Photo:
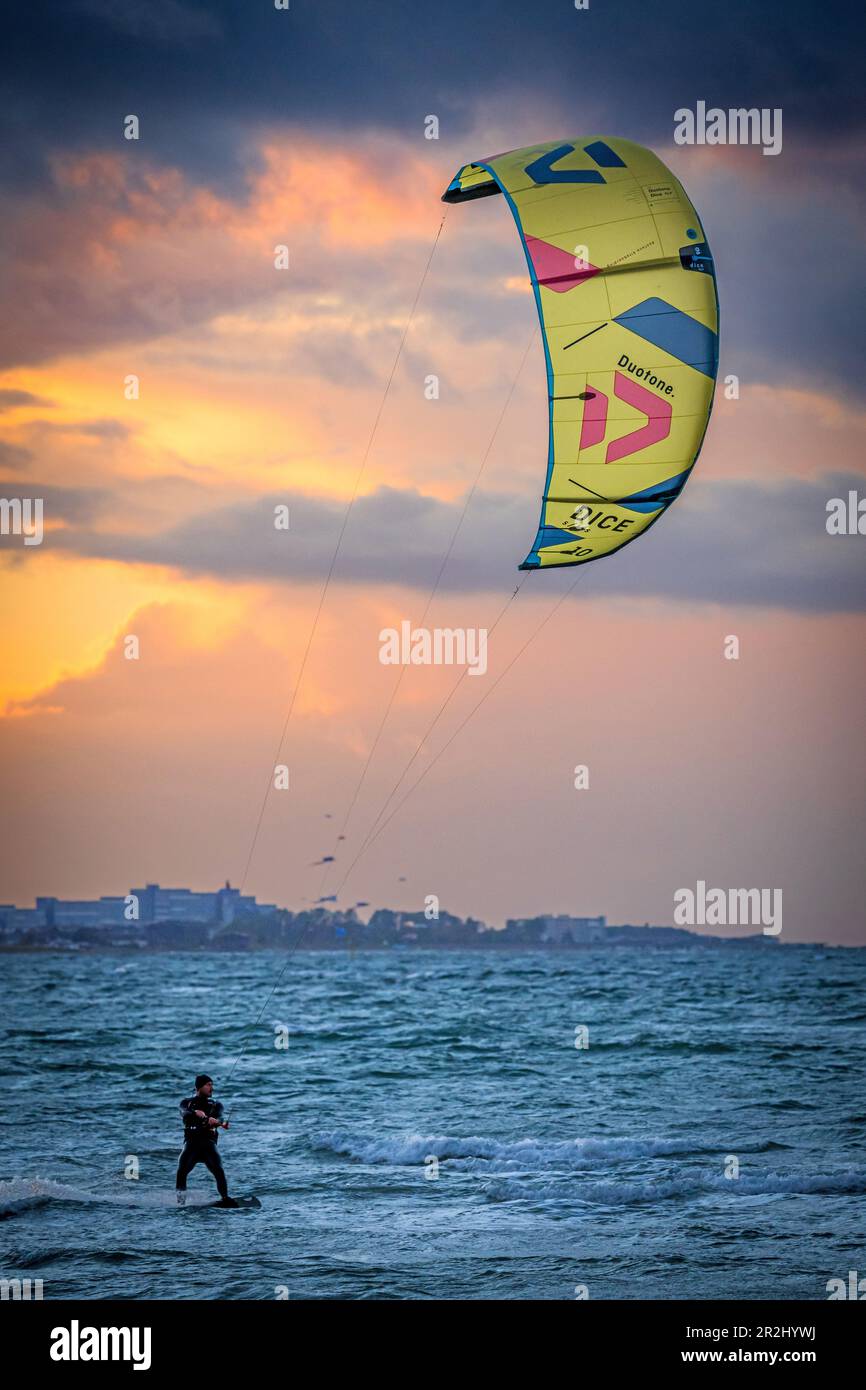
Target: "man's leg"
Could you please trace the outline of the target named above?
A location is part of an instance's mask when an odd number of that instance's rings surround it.
[[[188,1174],[200,1159],[201,1155],[194,1150],[191,1145],[185,1144],[179,1159],[176,1178],[176,1190],[181,1191],[186,1191]]]
[[[202,1156],[202,1160],[214,1176],[221,1200],[228,1200],[228,1192],[227,1181],[220,1157],[215,1144],[208,1144],[208,1148]]]

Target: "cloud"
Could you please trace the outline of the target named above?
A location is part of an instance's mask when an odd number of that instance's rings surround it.
[[[111,497],[109,491],[96,488],[65,488],[28,479],[25,485],[20,479],[0,478],[0,497],[8,499],[19,498],[41,499],[43,503],[45,526],[49,528],[59,523],[73,527],[87,528],[93,524],[94,518],[110,505]],[[21,551],[20,537],[0,535],[0,549],[8,551]],[[50,543],[47,534],[42,546]]]
[[[263,140],[259,167],[251,170],[243,199],[226,198],[188,180],[177,168],[152,165],[146,152],[98,154],[55,163],[52,189],[20,198],[7,206],[0,247],[16,266],[0,297],[4,330],[0,332],[0,366],[35,363],[122,342],[133,344],[173,335],[222,315],[284,303],[286,313],[327,316],[336,302],[357,311],[374,298],[380,316],[401,306],[407,251],[415,274],[414,241],[428,242],[440,216],[438,179],[416,156],[382,139],[350,150],[296,134]],[[274,264],[276,246],[289,246],[289,270],[279,272]],[[388,177],[396,164],[407,186]]]
[[[151,151],[197,172],[227,170],[238,158],[245,128],[272,121],[275,110],[315,128],[354,133],[360,124],[421,138],[424,115],[436,112],[450,137],[470,132],[480,99],[558,106],[563,134],[573,128],[577,86],[580,111],[598,111],[602,128],[650,143],[666,138],[676,109],[699,98],[711,106],[782,106],[790,139],[805,132],[818,134],[832,150],[841,135],[864,130],[857,100],[864,27],[863,12],[854,4],[828,13],[806,0],[763,8],[738,0],[702,11],[700,24],[684,22],[680,0],[627,0],[581,12],[562,0],[474,0],[442,0],[434,6],[407,6],[400,0],[377,0],[374,22],[367,7],[326,0],[277,12],[272,5],[238,6],[235,0],[210,0],[206,7],[163,0],[140,4],[86,0],[87,23],[79,0],[42,15],[37,7],[15,6],[4,31],[11,110],[19,110],[26,163],[59,133],[72,149],[103,141],[107,110],[128,108],[130,91],[148,120]],[[234,127],[235,141],[216,155],[206,131],[228,133]],[[533,130],[511,144],[525,144],[546,133]]]
[[[213,332],[247,334],[235,370],[248,376],[276,347],[285,372],[364,384],[381,354],[382,331],[404,317],[442,210],[438,195],[459,160],[441,165],[414,140],[359,134],[350,145],[334,137],[271,128],[261,131],[242,192],[218,192],[174,166],[155,163],[149,146],[53,160],[53,186],[8,201],[0,246],[15,269],[0,298],[0,367],[32,364],[127,344],[123,372],[136,370],[140,345],[159,341],[167,351],[184,334],[184,363],[207,362]],[[793,179],[790,165],[747,150],[661,148],[700,209],[716,255],[721,309],[721,373],[736,372],[744,385],[766,383],[862,399],[866,388],[855,348],[862,311],[849,269],[858,256],[863,200],[842,188],[836,192],[831,225],[812,179],[821,161],[810,144],[805,179]],[[494,327],[509,335],[534,319],[518,240],[503,199],[451,210],[425,290],[425,303],[458,344],[489,339]],[[282,342],[255,341],[256,325],[282,325]],[[277,272],[272,261],[277,244],[289,247],[289,270]]]
[[[132,432],[130,426],[116,419],[105,418],[92,420],[61,422],[37,420],[29,422],[29,428],[44,434],[48,433],[80,435],[84,437],[109,441],[126,440]]]
[[[584,568],[581,586],[594,597],[653,597],[684,603],[766,606],[809,612],[861,612],[866,606],[862,577],[864,537],[830,537],[825,530],[827,501],[862,488],[862,476],[835,474],[814,480],[792,479],[784,484],[692,481],[683,496],[649,532],[615,556]],[[274,584],[322,583],[328,571],[346,511],[345,503],[319,497],[286,495],[203,512],[152,535],[95,530],[85,522],[47,537],[44,545],[93,558],[171,567],[190,575]],[[382,487],[354,503],[334,570],[335,584],[400,586],[428,592],[464,510],[464,500],[450,503],[413,491]],[[439,588],[446,594],[508,590],[534,535],[535,512],[523,495],[479,492],[469,506]],[[523,577],[530,593],[562,585],[562,575],[533,574]],[[273,523],[275,505],[290,503],[290,531],[276,530]]]
[[[11,469],[26,469],[31,461],[33,456],[29,450],[21,446],[0,440],[0,467]],[[16,481],[13,486],[18,487],[19,485]],[[0,486],[5,485],[0,482]]]
[[[791,183],[790,170],[764,159],[770,167],[759,180],[740,177],[726,161],[710,162],[689,150],[672,155],[671,165],[684,182],[708,232],[716,263],[720,309],[720,374],[735,371],[744,382],[768,382],[862,398],[866,390],[858,349],[865,297],[850,275],[862,241],[862,200],[838,189],[833,196],[832,249],[826,246],[827,196]],[[827,253],[816,256],[815,249],[823,245]]]
[[[148,0],[146,5],[129,4],[124,0],[72,0],[72,9],[89,18],[102,22],[119,33],[135,39],[176,46],[190,45],[200,40],[221,38],[224,32],[222,24],[214,13],[173,0]]]
[[[25,390],[15,389],[0,389],[0,413],[22,407],[34,406],[44,408],[50,406],[51,401]]]

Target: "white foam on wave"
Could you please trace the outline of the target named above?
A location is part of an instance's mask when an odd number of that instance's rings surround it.
[[[318,1147],[369,1164],[405,1165],[422,1163],[429,1155],[441,1160],[469,1161],[474,1160],[501,1162],[527,1169],[539,1169],[584,1166],[589,1163],[681,1155],[696,1151],[694,1142],[649,1137],[644,1139],[606,1138],[579,1138],[561,1141],[546,1141],[531,1137],[510,1141],[501,1141],[477,1136],[405,1135],[385,1138],[340,1131],[315,1134],[313,1142]]]
[[[77,1203],[109,1204],[123,1206],[177,1207],[174,1190],[140,1188],[134,1181],[126,1181],[121,1191],[97,1187],[90,1189],[37,1177],[33,1178],[15,1177],[10,1180],[0,1182],[0,1214],[11,1214],[19,1210],[53,1201]],[[213,1199],[205,1195],[189,1193],[186,1206],[203,1205]],[[115,1182],[124,1180],[112,1178]]]
[[[583,1182],[579,1180],[555,1181],[541,1184],[513,1179],[491,1182],[485,1185],[485,1194],[493,1201],[525,1200],[534,1201],[567,1200],[606,1205],[621,1205],[721,1193],[733,1197],[782,1194],[803,1195],[821,1194],[832,1195],[858,1194],[866,1192],[866,1171],[850,1169],[836,1173],[767,1173],[731,1180],[720,1174],[685,1174],[669,1179],[636,1181]]]

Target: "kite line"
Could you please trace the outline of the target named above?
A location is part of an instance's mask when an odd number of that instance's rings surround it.
[[[446,221],[444,215],[438,228],[411,306],[368,439],[349,502],[344,513],[342,523],[319,599],[275,755],[270,765],[266,787],[261,802],[255,827],[240,884],[241,894],[246,883],[273,781],[273,771],[285,741],[313,642],[351,514],[394,378],[415,312]]]

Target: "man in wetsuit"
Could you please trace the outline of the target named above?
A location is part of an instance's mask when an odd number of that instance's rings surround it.
[[[235,1202],[228,1194],[227,1181],[217,1148],[217,1132],[220,1127],[228,1129],[228,1121],[223,1119],[223,1105],[212,1099],[214,1081],[204,1073],[195,1077],[195,1094],[180,1101],[184,1130],[184,1147],[180,1156],[176,1180],[178,1205],[185,1205],[187,1176],[197,1163],[202,1162],[214,1176],[222,1205],[235,1206]]]

